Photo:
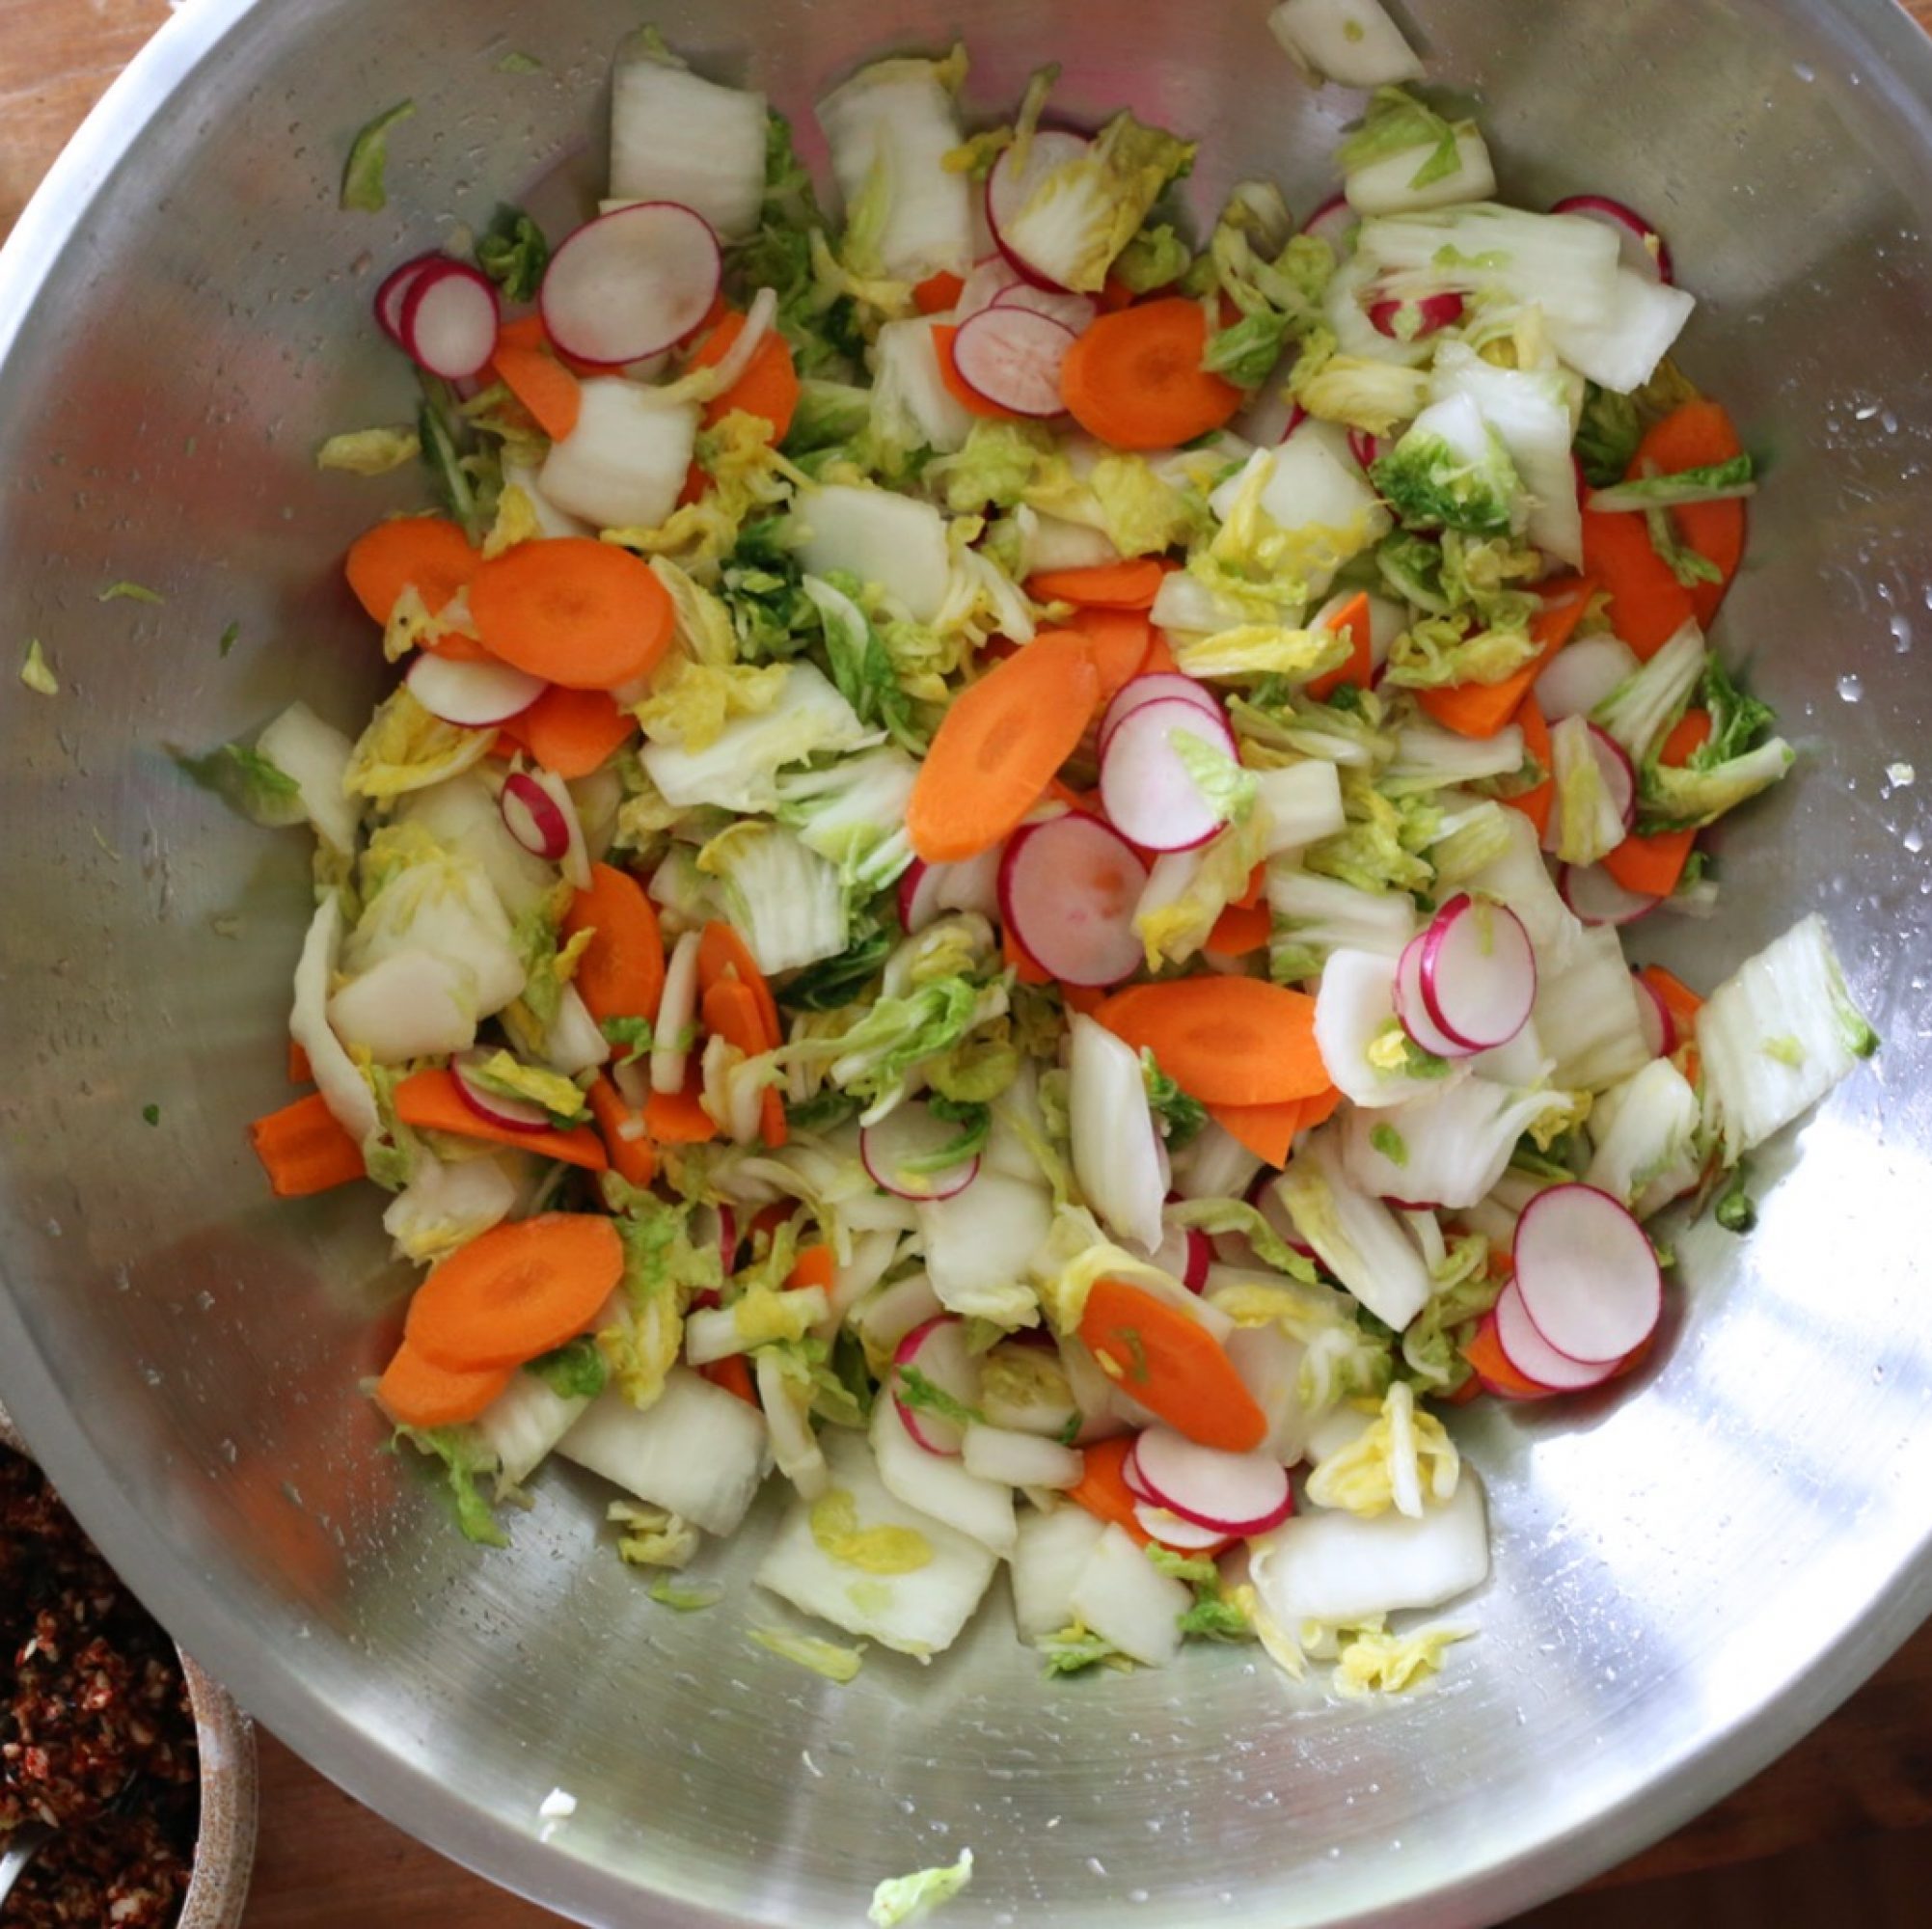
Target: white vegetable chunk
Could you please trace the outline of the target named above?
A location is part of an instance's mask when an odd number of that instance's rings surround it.
[[[342,915],[340,896],[332,891],[325,896],[313,917],[294,974],[289,1034],[308,1055],[315,1084],[333,1116],[359,1144],[366,1144],[379,1129],[380,1120],[371,1091],[328,1022],[326,1005],[341,946]]]
[[[1037,1642],[1067,1627],[1074,1620],[1073,1592],[1105,1531],[1105,1524],[1080,1507],[1066,1504],[1047,1513],[1028,1509],[1020,1520],[1011,1562],[1011,1577],[1017,1628],[1022,1641]]]
[[[557,1394],[536,1374],[519,1370],[504,1390],[474,1423],[484,1440],[499,1458],[503,1481],[520,1486],[555,1450],[591,1403],[587,1397],[567,1397]]]
[[[869,1435],[879,1476],[887,1490],[906,1506],[942,1521],[1000,1555],[1011,1552],[1017,1534],[1012,1489],[970,1475],[960,1461],[930,1453],[913,1441],[889,1395],[876,1399]]]
[[[800,553],[804,568],[821,577],[841,571],[880,587],[902,604],[914,621],[931,622],[944,604],[951,582],[951,557],[942,515],[933,505],[890,490],[833,483],[803,494],[793,512],[793,520],[805,533]]]
[[[1168,1664],[1179,1654],[1183,1639],[1177,1620],[1192,1607],[1192,1593],[1184,1584],[1156,1570],[1141,1548],[1119,1525],[1108,1524],[1083,1567],[1069,1598],[1074,1617],[1131,1659],[1153,1668]]]
[[[1268,25],[1286,52],[1319,80],[1326,79],[1347,88],[1368,89],[1421,78],[1424,65],[1378,0],[1283,0],[1268,15]]]
[[[1023,1318],[1034,1303],[1031,1289],[1023,1286],[1029,1263],[1051,1231],[1052,1200],[1047,1188],[985,1169],[961,1192],[945,1199],[917,1202],[916,1212],[932,1287],[949,1312],[998,1318]]]
[[[1360,1194],[1348,1182],[1342,1164],[1340,1128],[1328,1125],[1308,1135],[1277,1186],[1295,1227],[1328,1270],[1384,1323],[1401,1332],[1428,1302],[1432,1285],[1428,1269],[1396,1215],[1380,1200]]]
[[[1477,129],[1459,129],[1455,136],[1455,167],[1418,187],[1417,174],[1427,172],[1434,152],[1432,146],[1418,146],[1362,165],[1346,175],[1345,191],[1350,207],[1363,216],[1388,216],[1445,207],[1456,204],[1483,202],[1496,191],[1496,177],[1485,141]]]
[[[694,209],[726,239],[742,239],[756,230],[765,189],[767,104],[764,95],[722,86],[657,58],[620,59],[612,68],[610,197],[613,201],[669,201]]]
[[[350,740],[299,701],[292,704],[260,731],[255,747],[258,752],[297,784],[303,809],[317,833],[338,852],[347,856],[355,850],[359,824],[358,806],[344,792],[343,784],[354,747]]]
[[[1131,1047],[1088,1016],[1075,1014],[1071,1026],[1069,1110],[1073,1161],[1079,1185],[1097,1213],[1118,1236],[1152,1256],[1162,1240],[1161,1207],[1165,1191],[1158,1138],[1139,1057]]]
[[[699,414],[696,404],[667,403],[639,384],[612,377],[592,377],[580,382],[581,406],[578,421],[568,436],[552,446],[539,475],[541,490],[553,504],[595,527],[656,529],[667,521],[677,505],[693,455]]]
[[[462,974],[445,960],[422,949],[406,948],[391,954],[342,987],[328,1001],[329,1023],[347,1046],[367,1048],[376,1063],[389,1066],[463,1051],[475,1043],[478,1019]]]

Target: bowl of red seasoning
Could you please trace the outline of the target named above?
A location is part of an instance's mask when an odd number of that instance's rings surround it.
[[[256,1752],[251,1725],[228,1695],[179,1650],[118,1578],[61,1502],[0,1409],[0,1853],[20,1831],[45,1824],[56,1828],[0,1908],[0,1929],[238,1929],[245,1904],[256,1838]]]

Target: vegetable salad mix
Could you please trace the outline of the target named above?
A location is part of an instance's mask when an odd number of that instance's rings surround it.
[[[687,1570],[779,1485],[758,1569],[757,1640],[841,1681],[872,1643],[926,1659],[947,1649],[1008,1567],[1017,1628],[1053,1672],[1172,1663],[1185,1640],[1254,1640],[1292,1672],[1320,1658],[1342,1693],[1392,1692],[1428,1677],[1464,1627],[1419,1619],[1486,1578],[1485,1498],[1442,1415],[1464,1400],[1570,1398],[1631,1372],[1652,1347],[1671,1261],[1646,1227],[1679,1200],[1748,1228],[1745,1156],[1825,1095],[1874,1045],[1815,916],[1701,994],[1620,941],[1723,907],[1703,829],[1787,774],[1793,752],[1706,638],[1742,557],[1753,467],[1728,416],[1669,359],[1695,303],[1640,216],[1591,195],[1545,212],[1505,203],[1483,133],[1410,89],[1421,68],[1377,7],[1287,0],[1275,25],[1304,65],[1373,91],[1336,156],[1343,192],[1299,221],[1275,183],[1240,182],[1201,242],[1176,210],[1194,142],[1121,112],[1090,133],[1060,124],[1045,68],[1002,125],[968,128],[965,52],[867,66],[817,104],[838,192],[824,203],[764,98],[704,80],[648,33],[615,66],[609,200],[567,236],[507,209],[466,256],[419,256],[382,284],[376,320],[420,370],[420,423],[336,437],[324,465],[376,474],[422,456],[443,507],[378,522],[345,561],[396,681],[353,740],[299,705],[203,766],[265,819],[316,832],[317,908],[294,975],[293,1074],[313,1090],[253,1128],[275,1190],[295,1197],[367,1178],[418,1285],[372,1398],[408,1443],[447,1463],[465,1534],[497,1544],[553,1457],[606,1482],[614,1546],[673,1610],[721,1598]],[[357,143],[344,200],[380,206],[407,122],[392,111]]]

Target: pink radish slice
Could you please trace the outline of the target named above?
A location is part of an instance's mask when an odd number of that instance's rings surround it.
[[[1619,809],[1626,830],[1635,823],[1637,785],[1636,774],[1630,757],[1620,745],[1598,725],[1592,723],[1588,725],[1592,749],[1597,760],[1605,787]]]
[[[1635,666],[1635,656],[1617,638],[1607,636],[1576,639],[1555,654],[1535,680],[1533,688],[1537,707],[1548,724],[1577,714],[1587,719],[1596,706],[1625,680]]]
[[[1140,706],[1115,727],[1101,756],[1100,792],[1107,818],[1122,834],[1141,849],[1157,852],[1188,851],[1208,842],[1223,829],[1224,817],[1201,795],[1173,741],[1186,732],[1232,758],[1236,753],[1232,732],[1188,701],[1165,698]]]
[[[608,366],[638,361],[678,344],[699,327],[718,294],[722,263],[716,235],[701,215],[676,203],[655,202],[632,204],[598,217],[573,232],[553,254],[538,295],[545,327],[556,346],[572,356]]]
[[[1614,1373],[1617,1362],[1587,1364],[1571,1360],[1549,1345],[1531,1319],[1513,1280],[1503,1291],[1494,1310],[1498,1342],[1512,1368],[1539,1387],[1553,1393],[1582,1391],[1601,1384]]]
[[[506,829],[523,849],[541,858],[558,862],[564,855],[571,841],[568,822],[560,808],[538,782],[527,773],[517,772],[506,777],[499,798],[500,812]]]
[[[954,365],[962,380],[983,398],[1014,413],[1036,420],[1064,413],[1060,391],[1061,368],[1075,338],[1074,330],[1048,315],[1022,308],[995,304],[961,324],[953,341]]]
[[[953,320],[960,323],[998,302],[1002,296],[1013,290],[1029,286],[1001,254],[994,254],[978,262],[966,278],[953,311]]]
[[[1513,1288],[1538,1335],[1558,1353],[1576,1364],[1612,1370],[1653,1332],[1661,1313],[1662,1282],[1654,1249],[1636,1218],[1611,1196],[1584,1183],[1566,1183],[1546,1188],[1528,1203],[1518,1221],[1512,1249]]]
[[[1087,295],[1041,288],[1022,282],[1016,282],[996,296],[992,306],[997,308],[1019,308],[1042,314],[1058,322],[1077,335],[1090,325],[1098,315],[1098,305]]]
[[[1347,434],[1349,448],[1365,473],[1383,451],[1383,445],[1380,438],[1362,430],[1351,428]]]
[[[974,1154],[933,1172],[911,1172],[907,1166],[937,1156],[961,1136],[960,1125],[939,1118],[922,1102],[914,1100],[901,1104],[876,1124],[863,1128],[860,1136],[860,1157],[870,1178],[885,1191],[905,1200],[936,1200],[952,1198],[965,1190],[978,1175],[981,1159]]]
[[[402,342],[402,312],[407,296],[419,276],[427,268],[445,258],[429,252],[411,258],[391,271],[378,287],[373,303],[374,312],[379,325],[399,346]]]
[[[1623,263],[1653,281],[1673,284],[1673,266],[1671,254],[1659,231],[1628,205],[1606,196],[1579,195],[1559,202],[1551,207],[1550,213],[1576,215],[1599,221],[1619,232]]]
[[[903,928],[910,936],[938,913],[938,866],[921,859],[915,858],[902,875],[897,885],[897,908]]]
[[[1134,1449],[1130,1449],[1122,1463],[1123,1482],[1138,1501],[1152,1503],[1152,1493],[1138,1468]]]
[[[1327,241],[1338,257],[1345,252],[1345,242],[1349,234],[1359,224],[1360,217],[1352,210],[1344,194],[1337,193],[1316,208],[1303,225],[1301,233]]]
[[[1423,1003],[1432,1024],[1467,1050],[1487,1050],[1509,1044],[1527,1022],[1537,995],[1537,974],[1533,947],[1519,919],[1508,908],[1458,893],[1440,909],[1424,935],[1417,980]]]
[[[1161,1545],[1183,1554],[1202,1553],[1221,1547],[1230,1536],[1217,1530],[1188,1520],[1150,1501],[1139,1501],[1134,1508],[1134,1518],[1142,1531]]]
[[[1200,1229],[1170,1226],[1164,1229],[1162,1241],[1151,1258],[1151,1263],[1180,1280],[1189,1291],[1198,1294],[1203,1291],[1214,1254],[1213,1243]]]
[[[1083,987],[1108,987],[1132,975],[1144,961],[1144,946],[1133,927],[1134,910],[1147,881],[1148,869],[1119,831],[1082,812],[1072,813],[1020,829],[1008,843],[999,877],[1000,918],[1030,957],[1061,982]]]
[[[1285,1467],[1262,1454],[1234,1454],[1202,1446],[1166,1426],[1154,1426],[1140,1434],[1131,1455],[1138,1477],[1153,1504],[1198,1525],[1231,1536],[1265,1533],[1289,1516],[1293,1508],[1291,1480]]]
[[[1002,152],[988,177],[984,195],[988,227],[1000,252],[1023,279],[1045,288],[1060,288],[1062,285],[1031,264],[1008,240],[1005,229],[1022,210],[1039,185],[1057,168],[1083,158],[1090,145],[1085,137],[1061,130],[1039,130],[1028,144],[1024,168],[1016,169],[1012,163],[1013,149]]]
[[[1297,402],[1292,406],[1287,422],[1279,439],[1279,444],[1285,444],[1309,418],[1306,410]]]
[[[902,924],[909,935],[919,933],[945,911],[975,911],[990,918],[998,915],[998,873],[1002,856],[1001,849],[996,847],[973,858],[954,863],[928,863],[916,859],[900,881],[898,902]]]
[[[551,1116],[543,1106],[531,1100],[502,1096],[477,1083],[476,1070],[494,1054],[486,1047],[476,1047],[454,1058],[449,1067],[459,1098],[482,1120],[508,1129],[537,1133],[551,1129]]]
[[[1446,1034],[1432,1019],[1422,990],[1422,964],[1428,937],[1427,930],[1410,940],[1401,955],[1393,993],[1394,1011],[1403,1030],[1420,1048],[1441,1058],[1456,1059],[1473,1055],[1474,1048]]]
[[[1560,894],[1583,924],[1619,926],[1636,921],[1655,910],[1662,901],[1658,896],[1630,892],[1601,864],[1585,866],[1566,863],[1560,871],[1558,882]]]
[[[1370,305],[1367,312],[1372,326],[1386,338],[1403,340],[1420,340],[1458,322],[1464,313],[1465,302],[1460,294],[1446,290],[1413,302],[1386,298]],[[1416,318],[1411,325],[1404,317],[1410,313]]]
[[[1152,702],[1170,698],[1190,702],[1225,730],[1227,718],[1218,698],[1204,684],[1180,672],[1156,672],[1131,678],[1123,686],[1103,714],[1097,739],[1097,747],[1102,755],[1115,729],[1136,710]]]
[[[966,1406],[976,1406],[980,1395],[979,1369],[967,1346],[966,1322],[958,1317],[941,1315],[922,1323],[905,1336],[894,1352],[895,1369],[912,1368],[934,1386]],[[932,1411],[907,1404],[899,1372],[893,1374],[893,1401],[910,1435],[922,1449],[939,1456],[955,1457],[963,1451],[962,1426]]]
[[[450,381],[476,375],[488,363],[497,341],[501,312],[495,287],[481,273],[462,262],[441,259],[423,264],[402,295],[397,337],[406,352],[426,371]]]
[[[1647,980],[1633,966],[1632,981],[1637,991],[1641,1020],[1646,1046],[1653,1057],[1667,1057],[1675,1051],[1678,1042],[1675,1022],[1665,1001]]]
[[[465,727],[483,727],[506,721],[528,711],[549,686],[541,679],[496,661],[467,661],[422,652],[418,655],[405,677],[412,693],[425,710],[444,721]]]

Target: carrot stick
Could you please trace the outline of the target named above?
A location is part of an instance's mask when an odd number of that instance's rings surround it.
[[[638,730],[636,720],[602,690],[576,690],[553,684],[520,718],[511,720],[533,760],[568,782],[597,772]]]
[[[1061,397],[1082,428],[1117,449],[1169,448],[1223,426],[1241,407],[1243,392],[1201,367],[1207,344],[1207,319],[1198,302],[1179,296],[1154,300],[1100,317],[1076,338],[1062,366]]]
[[[427,1428],[457,1425],[474,1420],[504,1391],[517,1368],[509,1367],[457,1370],[436,1366],[406,1341],[398,1348],[375,1386],[375,1399],[396,1425]]]
[[[939,270],[913,286],[912,296],[919,312],[927,315],[948,312],[955,307],[965,285],[962,277],[950,271]]]
[[[1141,672],[1155,634],[1145,614],[1138,611],[1088,607],[1075,611],[1069,625],[1087,638],[1098,678],[1097,709],[1103,709],[1126,683]]]
[[[783,1038],[776,1003],[744,938],[730,923],[716,920],[706,925],[701,936],[696,971],[701,993],[721,980],[735,979],[750,990],[758,1005],[762,1043],[750,1048],[761,1051],[776,1048]]]
[[[1023,418],[986,397],[968,384],[959,372],[954,353],[954,341],[958,332],[956,324],[935,323],[932,333],[942,383],[950,394],[971,414],[988,420],[1020,421]]]
[[[1416,696],[1423,709],[1439,724],[1465,737],[1488,738],[1509,725],[1521,706],[1545,662],[1569,638],[1597,586],[1588,579],[1567,578],[1541,587],[1542,607],[1531,621],[1530,634],[1537,654],[1508,677],[1493,685],[1466,684],[1416,691]]]
[[[1653,425],[1641,442],[1628,474],[1635,479],[1652,473],[1670,474],[1721,464],[1744,452],[1729,414],[1717,402],[1700,399],[1685,403]],[[1743,556],[1747,510],[1745,501],[1734,499],[1681,506],[1671,512],[1685,544],[1721,569],[1721,581],[1695,584],[1688,591],[1699,623],[1707,628],[1714,618]]]
[[[600,1073],[588,1090],[588,1102],[609,1159],[610,1168],[630,1184],[640,1187],[649,1185],[656,1175],[656,1155],[647,1134],[625,1137],[624,1127],[641,1122],[640,1115],[630,1109],[611,1077]]]
[[[1370,600],[1366,592],[1361,592],[1336,612],[1326,627],[1348,635],[1351,646],[1348,661],[1314,679],[1306,686],[1307,693],[1316,700],[1324,700],[1346,683],[1366,691],[1374,677],[1373,636]]]
[[[609,1161],[596,1132],[586,1125],[564,1129],[527,1130],[500,1126],[482,1117],[460,1095],[451,1073],[431,1067],[411,1074],[395,1089],[396,1118],[410,1127],[508,1145],[595,1172],[606,1169]]]
[[[1510,1362],[1503,1349],[1497,1334],[1495,1318],[1492,1312],[1483,1318],[1475,1334],[1462,1349],[1462,1356],[1482,1379],[1503,1397],[1518,1399],[1537,1399],[1548,1397],[1549,1391],[1522,1375]]]
[[[1244,907],[1232,902],[1220,914],[1206,939],[1205,949],[1215,956],[1227,958],[1244,957],[1266,946],[1272,934],[1271,911],[1265,906]]]
[[[1608,615],[1617,635],[1643,660],[1647,660],[1697,612],[1692,593],[1680,584],[1652,545],[1645,519],[1639,511],[1601,512],[1585,509],[1582,520],[1585,568],[1609,595]]]
[[[710,428],[730,414],[740,411],[765,420],[772,427],[774,444],[782,442],[793,421],[802,392],[789,343],[776,328],[769,329],[733,385],[704,406],[703,424]],[[746,316],[730,312],[707,336],[691,360],[692,368],[712,367],[722,361],[745,329]]]
[[[491,362],[494,371],[552,441],[561,441],[573,433],[581,412],[581,391],[577,376],[542,349],[505,343],[501,337]]]
[[[1087,639],[1077,632],[1043,632],[1021,651],[998,664],[956,699],[944,715],[917,776],[906,817],[914,850],[929,861],[960,861],[991,848],[1014,829],[1079,742],[1095,707],[1100,682]]]
[[[1603,857],[1604,868],[1626,890],[1662,898],[1674,891],[1695,845],[1697,832],[1692,829],[1628,836]],[[1708,740],[1713,730],[1710,713],[1701,709],[1688,710],[1671,729],[1659,750],[1659,763],[1681,767]]]
[[[703,1377],[755,1408],[759,1405],[752,1372],[744,1354],[733,1354],[702,1366],[697,1370]]]
[[[1004,964],[1015,971],[1018,983],[1038,986],[1052,982],[1052,974],[1045,969],[1022,946],[1011,926],[1001,926],[1002,957]]]
[[[1037,602],[1064,601],[1091,609],[1144,611],[1151,609],[1167,571],[1159,561],[1150,557],[1112,563],[1038,572],[1026,579],[1026,592]]]
[[[700,1103],[701,1074],[694,1055],[684,1090],[673,1094],[652,1092],[645,1106],[644,1117],[648,1136],[661,1147],[707,1143],[719,1137],[719,1128]]]
[[[574,982],[581,997],[599,1023],[615,1018],[656,1019],[666,978],[666,956],[657,911],[639,881],[606,862],[592,865],[590,887],[577,892],[564,917],[560,935],[567,940],[587,928],[594,932],[579,963]]]
[[[308,1197],[367,1176],[361,1147],[333,1115],[319,1093],[313,1093],[257,1120],[249,1127],[252,1145],[278,1197]]]
[[[735,978],[719,978],[702,994],[702,1016],[706,1030],[724,1039],[748,1056],[754,1056],[767,1047],[765,1029],[757,999],[750,988]]]
[[[1532,789],[1503,801],[1529,818],[1536,829],[1539,839],[1545,834],[1554,802],[1553,754],[1547,722],[1533,695],[1526,697],[1515,719],[1523,733],[1525,754],[1536,761],[1545,774],[1543,780]]]
[[[1223,1349],[1194,1318],[1141,1290],[1111,1279],[1101,1279],[1090,1290],[1078,1332],[1102,1364],[1112,1362],[1123,1389],[1178,1431],[1201,1445],[1235,1453],[1252,1452],[1266,1436],[1269,1425]]]
[[[588,1328],[624,1273],[624,1248],[612,1220],[600,1214],[553,1212],[496,1226],[466,1244],[432,1269],[411,1301],[404,1326],[405,1341],[432,1364],[457,1370],[514,1367],[558,1347]]]
[[[291,1037],[288,1042],[286,1067],[288,1081],[293,1084],[310,1084],[313,1082],[313,1070],[307,1051],[300,1043]]]
[[[1261,1105],[1325,1093],[1331,1082],[1314,1037],[1315,1000],[1303,993],[1260,980],[1209,974],[1133,988],[1109,999],[1097,1014],[1099,1020],[1138,1050],[1151,1049],[1162,1071],[1191,1096],[1209,1104]]]
[[[1238,1106],[1216,1105],[1209,1107],[1211,1118],[1241,1145],[1269,1165],[1279,1167],[1287,1163],[1294,1137],[1302,1128],[1309,1101],[1292,1100],[1269,1104]]]
[[[830,1249],[821,1243],[803,1247],[798,1252],[795,1263],[784,1283],[786,1291],[803,1290],[818,1287],[830,1293],[834,1282],[836,1267],[835,1259]]]
[[[587,537],[558,537],[519,544],[477,567],[470,584],[471,610],[479,638],[491,654],[524,671],[574,689],[609,690],[631,682],[652,668],[671,640],[676,616],[668,593],[646,563],[622,548]]]
[[[345,571],[350,588],[368,615],[380,624],[387,624],[403,590],[413,585],[427,611],[436,615],[475,576],[482,558],[456,524],[437,517],[402,517],[379,524],[355,540],[345,557]]]

